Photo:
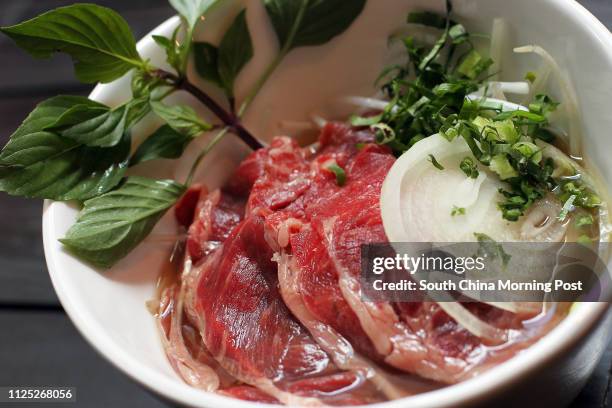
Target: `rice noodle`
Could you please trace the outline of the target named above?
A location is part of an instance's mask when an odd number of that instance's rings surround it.
[[[574,157],[580,157],[582,148],[582,120],[580,112],[578,108],[576,93],[566,72],[558,64],[551,54],[541,47],[536,45],[527,45],[513,49],[515,53],[533,53],[539,56],[543,59],[549,70],[556,78],[563,98],[562,105],[565,109],[567,124],[568,122],[569,145],[570,155]],[[544,85],[544,81],[533,85],[534,92],[537,92],[538,88]],[[536,76],[536,83],[539,79],[543,81],[548,78],[541,79]],[[531,93],[529,96],[534,97]]]
[[[506,82],[494,81],[489,83],[485,86],[483,86],[469,96],[490,97],[505,101],[507,100],[505,93],[520,95],[525,95],[529,94],[531,88],[528,82],[523,81],[513,82]]]
[[[515,82],[492,82],[491,84],[498,86],[500,90],[507,93],[521,95],[527,95],[530,91],[530,86],[528,82],[524,81],[519,81]]]
[[[500,83],[494,83],[490,85],[490,94],[492,97],[506,102],[507,98],[502,88],[499,84]]]

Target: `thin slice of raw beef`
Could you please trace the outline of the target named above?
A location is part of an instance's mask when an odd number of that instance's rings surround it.
[[[370,302],[362,296],[359,279],[361,263],[360,252],[362,244],[386,241],[379,208],[381,185],[395,160],[388,150],[367,142],[373,139],[367,132],[355,132],[345,125],[331,124],[322,131],[319,151],[311,158],[310,173],[306,172],[299,153],[292,154],[301,159],[294,174],[299,175],[300,186],[309,185],[305,190],[301,188],[298,195],[282,194],[293,186],[274,182],[274,172],[264,174],[265,183],[256,182],[258,196],[266,197],[269,193],[267,187],[272,186],[274,194],[292,198],[278,207],[266,206],[263,198],[256,201],[268,210],[266,225],[272,246],[282,249],[294,279],[300,283],[290,288],[300,296],[287,295],[307,311],[310,320],[316,319],[315,323],[299,318],[312,333],[319,323],[328,326],[349,342],[359,352],[377,361],[383,360],[397,368],[439,381],[452,383],[473,375],[477,370],[471,370],[484,362],[488,349],[482,341],[459,325],[439,308],[430,309],[416,304],[422,315],[415,319],[406,319],[401,308],[386,302]],[[331,161],[346,169],[347,181],[343,188],[336,185],[334,175],[324,170]],[[485,315],[483,320],[497,326],[500,322],[491,315]],[[325,349],[332,355],[343,347]],[[431,322],[446,322],[437,326]]]
[[[173,273],[162,273],[160,284],[159,306],[157,315],[164,346],[170,362],[185,381],[195,387],[209,391],[236,385],[236,379],[227,373],[212,356],[202,341],[196,323],[198,319],[190,304],[185,304],[185,299],[193,297],[201,268],[194,268],[193,264],[213,261],[208,257],[229,234],[230,230],[240,222],[243,216],[246,199],[217,191],[210,193],[202,185],[194,185],[184,194],[175,207],[175,215],[179,224],[188,228],[188,236],[184,244],[176,247],[171,259],[173,265],[167,265],[173,270],[178,269],[182,271],[179,278]]]
[[[194,220],[189,229],[186,243],[187,249],[187,254],[191,259],[193,264],[196,264],[217,247],[228,237],[230,233],[240,222],[244,215],[246,200],[242,197],[218,190],[208,195],[205,190],[200,193],[200,200],[195,208]]]
[[[310,187],[310,164],[306,159],[306,152],[298,146],[294,140],[286,137],[278,137],[273,140],[270,147],[265,150],[266,154],[259,155],[260,163],[259,167],[263,170],[261,175],[253,184],[247,206],[247,214],[251,214],[255,209],[268,209],[273,211],[284,208],[303,194]]]
[[[221,392],[250,400],[296,404],[356,404],[400,397],[404,394],[380,364],[445,383],[453,383],[472,376],[494,363],[510,357],[516,351],[497,352],[450,317],[445,306],[432,303],[408,303],[374,302],[363,296],[360,284],[361,245],[387,241],[382,223],[379,203],[381,186],[395,159],[389,150],[373,143],[374,137],[370,131],[358,131],[346,125],[331,123],[323,129],[316,149],[302,149],[290,138],[276,137],[268,148],[255,151],[241,164],[224,190],[207,194],[202,191],[189,228],[186,251],[194,270],[184,275],[185,315],[188,323],[200,330],[200,348],[188,338],[189,347],[213,359],[225,373],[237,380],[237,384],[220,385]],[[526,318],[485,305],[459,305],[496,330],[511,332]],[[346,182],[340,187],[336,174],[328,169],[334,163],[346,173]],[[192,193],[178,219],[188,220],[193,197]]]
[[[219,394],[225,395],[247,401],[279,405],[280,401],[257,388],[249,385],[238,385],[222,389]]]
[[[322,205],[334,195],[339,193],[344,189],[337,184],[335,175],[326,168],[330,162],[345,167],[357,157],[367,156],[373,159],[373,167],[381,163],[376,161],[382,159],[391,163],[395,160],[386,149],[371,145],[363,146],[374,139],[370,132],[354,132],[347,125],[331,124],[324,128],[318,150],[304,158],[304,152],[296,144],[285,141],[281,154],[260,155],[267,169],[255,183],[250,202],[250,211],[265,215],[267,240],[275,251],[290,256],[278,255],[277,259],[287,259],[279,264],[279,276],[281,292],[288,307],[339,367],[356,372],[369,378],[390,399],[406,395],[391,383],[378,367],[357,355],[355,349],[375,360],[382,361],[384,357],[377,352],[361,325],[359,320],[342,295],[337,279],[337,275],[322,240],[311,226],[307,213],[308,208],[318,203]],[[268,201],[253,196],[275,196],[290,197],[280,206],[271,205]],[[278,183],[278,174],[286,180],[285,174],[291,174],[291,182]],[[295,171],[286,172],[287,166],[297,164]],[[299,186],[299,194],[294,194],[296,186]],[[309,166],[305,165],[307,159],[311,160]],[[306,252],[300,252],[300,248],[307,248]],[[290,254],[292,248],[298,250]],[[274,146],[282,145],[277,141]]]
[[[352,404],[358,396],[357,391],[366,386],[362,377],[337,369],[326,354],[289,312],[278,291],[277,266],[272,260],[274,254],[264,236],[264,219],[256,214],[246,218],[230,235],[210,258],[216,262],[205,262],[202,266],[193,308],[199,319],[198,326],[207,349],[225,370],[238,380],[256,387],[284,403],[305,404],[343,404],[349,397]]]

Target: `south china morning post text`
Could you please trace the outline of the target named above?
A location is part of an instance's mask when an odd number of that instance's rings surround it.
[[[410,302],[419,302],[424,300],[443,301],[529,302],[536,301],[609,301],[610,277],[604,262],[591,250],[579,244],[507,243],[473,243],[397,243],[364,245],[361,249],[362,260],[361,283],[363,296],[370,300]]]
[[[558,278],[552,282],[539,282],[535,280],[528,282],[514,282],[509,279],[499,279],[492,281],[483,281],[470,279],[431,281],[424,279],[418,281],[406,279],[396,282],[386,282],[382,279],[378,279],[373,282],[373,288],[378,291],[383,290],[416,290],[427,291],[440,290],[451,291],[462,290],[466,291],[535,290],[550,293],[554,290],[567,290],[582,291],[583,281],[573,282],[566,282]],[[438,254],[427,255],[421,254],[416,257],[396,254],[393,258],[380,256],[372,259],[372,274],[381,275],[388,271],[395,271],[402,270],[413,276],[421,270],[430,271],[452,271],[459,276],[463,275],[468,271],[484,271],[486,267],[486,260],[483,256],[471,257],[462,257],[442,256]]]

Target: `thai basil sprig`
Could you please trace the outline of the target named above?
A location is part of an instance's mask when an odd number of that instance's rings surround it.
[[[242,124],[240,119],[265,83],[286,55],[294,48],[324,44],[347,29],[364,8],[365,0],[344,1],[340,0],[262,0],[279,42],[279,53],[235,110],[234,81],[254,54],[245,9],[239,11],[219,44],[195,43],[192,39],[196,25],[221,1],[217,0],[169,0],[181,16],[182,23],[170,37],[154,36],[156,43],[165,50],[167,61],[173,73],[154,66],[137,52],[135,40],[125,20],[113,10],[92,4],[78,4],[53,10],[27,21],[0,30],[14,40],[16,44],[36,58],[48,58],[58,52],[67,54],[73,59],[76,78],[85,83],[109,83],[128,73],[132,74],[132,99],[114,108],[79,96],[57,96],[40,103],[15,132],[0,154],[0,190],[12,195],[57,200],[76,200],[84,205],[76,222],[62,241],[67,248],[84,261],[103,267],[110,267],[126,255],[146,237],[160,218],[178,199],[186,189],[203,157],[228,133],[233,133],[255,150],[262,145]],[[155,180],[139,177],[125,177],[129,166],[160,158],[178,159],[188,144],[202,134],[219,127],[219,132],[203,150],[193,164],[188,179],[183,183],[172,180]],[[176,91],[184,91],[191,94],[219,119],[220,124],[208,123],[197,116],[190,106],[164,104],[165,97]],[[166,123],[154,132],[132,154],[130,150],[132,129],[149,111],[154,113]],[[192,55],[200,77],[219,86],[227,97],[227,103],[216,100],[193,84],[186,72]]]

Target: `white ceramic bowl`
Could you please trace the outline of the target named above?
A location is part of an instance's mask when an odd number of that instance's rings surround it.
[[[153,320],[144,303],[154,295],[154,284],[170,246],[163,236],[174,232],[173,218],[167,215],[145,243],[108,273],[95,270],[66,253],[58,242],[75,219],[76,208],[64,203],[45,202],[43,217],[44,246],[49,270],[55,289],[64,308],[84,337],[103,355],[124,372],[159,395],[182,404],[199,407],[247,407],[256,405],[196,390],[183,383],[166,360]],[[609,135],[612,123],[609,107],[612,102],[612,36],[606,28],[577,3],[571,0],[455,0],[455,12],[472,31],[489,32],[492,18],[506,18],[510,28],[510,51],[512,46],[536,43],[546,48],[568,72],[576,88],[584,121],[586,154],[599,170],[608,187],[612,187],[612,140]],[[394,29],[402,26],[408,10],[433,7],[430,0],[370,0],[364,13],[346,33],[323,47],[299,49],[290,54],[262,92],[246,119],[247,126],[260,136],[285,131],[283,120],[301,121],[314,112],[328,112],[329,101],[340,95],[371,95],[374,78],[385,63],[386,37]],[[583,304],[542,340],[510,361],[472,380],[433,392],[378,405],[388,407],[439,407],[489,405],[561,406],[570,402],[584,384],[608,344],[611,318],[608,304]],[[239,98],[271,57],[276,43],[259,2],[246,0],[249,5],[248,19],[254,39],[255,57],[237,82]],[[212,187],[219,186],[248,150],[230,136],[209,156],[198,178]],[[204,140],[192,146],[181,163],[159,162],[140,167],[136,172],[163,177],[184,177],[186,166]],[[230,1],[208,18],[199,37],[218,42],[221,29],[241,1]],[[125,78],[110,84],[97,87],[90,97],[111,104],[117,104],[129,96],[129,80]],[[509,50],[503,65],[504,79],[519,80],[527,70],[536,68],[537,59],[529,56],[509,59]],[[148,35],[138,43],[138,50],[155,63],[163,65],[164,55]],[[160,123],[150,118],[133,132],[137,140]],[[173,17],[153,31],[157,34],[169,34],[179,21]],[[192,99],[176,96],[196,107],[206,114]]]

